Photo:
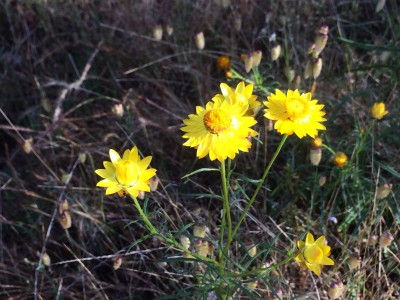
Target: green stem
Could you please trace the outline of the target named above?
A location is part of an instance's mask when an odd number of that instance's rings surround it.
[[[153,235],[155,235],[161,238],[170,245],[171,245],[181,250],[189,255],[201,260],[212,263],[213,265],[217,264],[215,260],[196,254],[198,253],[193,253],[181,245],[179,242],[174,239],[165,236],[159,232],[157,228],[155,228],[144,212],[136,197],[132,197],[134,204],[135,207],[138,211],[146,227],[150,232]]]
[[[230,241],[232,237],[232,226],[230,208],[229,198],[228,191],[228,185],[226,171],[225,161],[221,161],[221,178],[222,182],[223,200],[223,208],[227,223],[227,240]],[[228,244],[227,244],[224,249],[225,255],[228,255],[228,247],[227,249]]]
[[[239,220],[234,229],[232,235],[232,239],[228,240],[227,245],[228,247],[232,240],[234,239],[241,224],[245,218],[256,197],[264,182],[274,162],[281,150],[288,136],[288,135],[285,134],[282,139],[268,165],[264,172],[264,173],[258,185],[257,186],[255,191],[252,197],[247,204],[242,213]]]

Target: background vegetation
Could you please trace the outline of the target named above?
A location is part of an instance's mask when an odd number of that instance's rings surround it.
[[[308,49],[315,39],[315,32],[323,24],[329,25],[329,42],[322,55],[323,66],[314,97],[325,104],[327,130],[322,136],[325,144],[320,165],[316,167],[309,164],[310,139],[289,138],[270,175],[266,187],[258,197],[240,234],[253,243],[282,251],[292,249],[295,241],[308,230],[319,236],[324,234],[332,247],[333,268],[325,268],[321,277],[315,278],[292,262],[276,270],[276,279],[267,284],[261,283],[249,294],[238,293],[237,297],[267,299],[281,289],[284,299],[326,299],[330,283],[342,280],[346,287],[344,299],[398,299],[400,287],[398,235],[400,219],[398,197],[400,148],[399,123],[400,32],[399,5],[397,1],[262,1],[252,0],[190,1],[186,0],[22,1],[7,0],[0,3],[0,114],[0,298],[9,299],[148,299],[176,294],[176,298],[188,298],[179,291],[201,284],[195,278],[202,268],[184,263],[165,263],[161,259],[180,254],[156,239],[141,240],[148,233],[139,222],[131,202],[114,196],[105,198],[104,191],[94,188],[99,179],[94,172],[107,157],[109,147],[120,151],[136,144],[145,156],[151,155],[160,181],[157,191],[147,195],[149,212],[159,228],[179,229],[188,224],[199,222],[207,224],[210,237],[217,239],[221,204],[209,195],[220,193],[219,174],[198,174],[182,180],[184,175],[202,167],[217,167],[207,159],[197,161],[193,150],[182,146],[181,121],[217,92],[222,81],[234,86],[240,81],[227,78],[224,70],[217,68],[216,61],[220,55],[229,55],[233,67],[244,76],[244,63],[239,56],[255,50],[264,52],[260,68],[266,90],[294,88],[285,75],[288,67],[301,76],[300,90],[310,91],[313,81],[303,79]],[[249,178],[259,178],[279,141],[280,135],[267,129],[260,114],[259,141],[254,143],[250,154],[241,154],[235,162],[235,177],[241,190],[251,191],[254,187]],[[377,101],[384,101],[390,113],[371,128],[370,106]],[[59,206],[65,198],[68,202],[73,227],[65,230],[59,223]],[[326,148],[347,153],[350,162],[340,169],[332,164],[332,154]],[[386,249],[372,244],[371,237],[379,239],[386,230],[393,234],[394,240]],[[279,263],[279,252],[266,252],[256,258],[257,262]],[[386,183],[394,184],[387,198],[377,199],[377,187]],[[270,56],[274,44],[283,45],[283,56],[273,63]],[[197,50],[193,37],[202,30],[205,36],[205,49]],[[243,194],[238,192],[232,213],[239,214],[244,202]],[[161,25],[164,33],[161,40],[155,39],[152,32],[156,25]],[[51,260],[49,267],[38,262],[45,252]],[[348,260],[361,257],[359,265],[352,269]],[[116,114],[116,104],[123,104],[123,117]],[[192,297],[205,298],[213,296],[205,292]],[[117,269],[114,262],[122,256],[122,265]],[[262,90],[257,90],[261,101],[267,96]],[[168,25],[174,29],[170,36],[165,30]],[[270,39],[275,33],[276,41]]]

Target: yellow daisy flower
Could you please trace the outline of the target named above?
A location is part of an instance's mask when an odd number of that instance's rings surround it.
[[[334,261],[328,257],[330,254],[331,247],[326,245],[325,244],[325,236],[321,236],[315,241],[313,236],[311,233],[307,233],[305,242],[300,240],[297,241],[297,245],[299,249],[296,254],[295,260],[300,263],[300,268],[307,268],[314,272],[318,277],[321,273],[321,265],[334,265]]]
[[[248,105],[244,105],[240,102],[234,103],[223,98],[214,96],[213,100],[207,103],[205,108],[198,106],[196,108],[196,114],[191,114],[183,121],[185,125],[181,130],[185,132],[183,138],[189,139],[182,145],[197,148],[197,157],[202,158],[208,155],[211,160],[217,159],[222,162],[228,157],[233,159],[239,151],[247,152],[251,146],[248,136],[256,136],[257,132],[249,128],[257,123],[255,119],[251,116],[245,116],[248,109]]]
[[[230,68],[231,62],[230,58],[228,56],[222,55],[217,58],[217,64],[218,68],[224,70],[228,70]]]
[[[126,150],[121,158],[119,154],[115,150],[111,149],[109,150],[109,154],[111,161],[104,161],[103,164],[106,169],[99,169],[95,170],[95,173],[104,179],[98,182],[96,186],[106,188],[106,195],[117,193],[120,195],[127,193],[134,197],[138,196],[140,191],[150,192],[149,182],[151,178],[156,174],[156,169],[151,168],[147,169],[152,159],[151,155],[140,160],[137,147],[134,147],[130,150]]]
[[[282,134],[292,135],[294,132],[300,139],[307,135],[311,136],[313,138],[317,136],[319,130],[326,130],[326,127],[320,123],[327,120],[323,117],[326,113],[321,110],[325,105],[317,104],[318,100],[312,99],[311,93],[300,94],[298,90],[288,90],[286,95],[277,88],[275,94],[272,93],[264,103],[267,108],[266,108],[264,116],[268,119],[275,121],[275,129]]]
[[[371,108],[370,107],[370,112],[372,117],[379,120],[383,118],[388,112],[385,108],[385,103],[383,102],[375,102]]]
[[[333,158],[333,162],[336,166],[341,167],[342,167],[347,163],[348,159],[347,155],[345,153],[341,152],[337,152],[334,156]]]
[[[225,83],[221,83],[220,87],[222,94],[218,94],[213,98],[224,99],[224,98],[233,102],[233,103],[240,102],[245,105],[250,105],[246,115],[255,115],[258,111],[261,105],[261,102],[257,101],[257,96],[252,94],[253,90],[253,85],[248,83],[247,87],[243,81],[237,85],[235,89],[229,86]]]

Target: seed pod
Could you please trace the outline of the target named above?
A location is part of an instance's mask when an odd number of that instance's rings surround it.
[[[356,255],[351,255],[347,260],[348,265],[351,271],[359,267],[361,263],[362,260],[360,256]]]
[[[32,150],[33,138],[31,137],[25,140],[24,139],[23,147],[22,145],[23,151],[27,154],[29,154]]]
[[[378,236],[376,235],[371,235],[368,240],[368,245],[373,247],[374,246],[377,244],[378,240]]]
[[[253,67],[259,66],[260,63],[262,58],[262,51],[258,50],[252,53],[253,59]]]
[[[312,64],[310,60],[308,60],[307,63],[306,68],[305,66],[304,78],[307,79],[312,76],[313,72],[313,68]]]
[[[41,258],[42,262],[46,267],[50,267],[51,263],[51,261],[50,256],[46,253],[48,252],[44,252]]]
[[[253,59],[254,59],[252,55],[248,54],[250,55],[246,55],[244,59],[245,65],[245,69],[246,73],[249,73],[253,66]]]
[[[203,224],[198,224],[193,227],[193,234],[195,237],[204,238],[206,234],[206,231],[207,227]]]
[[[185,249],[189,249],[191,244],[190,241],[190,240],[187,236],[183,235],[182,235],[179,237],[180,243]]]
[[[314,80],[315,78],[316,80],[319,76],[321,72],[322,68],[322,58],[319,58],[314,62],[312,72]]]
[[[63,229],[69,229],[72,225],[71,215],[69,210],[65,210],[60,214],[58,219]]]
[[[64,199],[60,201],[59,206],[59,214],[62,214],[62,212],[68,210],[69,208],[68,200],[64,198]]]
[[[150,191],[152,192],[156,191],[159,183],[159,180],[157,176],[153,176],[150,180],[150,185],[149,183]]]

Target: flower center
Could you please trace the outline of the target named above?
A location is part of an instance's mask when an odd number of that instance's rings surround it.
[[[215,109],[208,111],[204,116],[203,121],[205,126],[208,131],[214,134],[217,134],[225,130],[230,127],[231,121],[231,117],[224,111],[220,109]]]
[[[116,178],[119,183],[123,185],[131,185],[133,181],[136,181],[138,176],[138,169],[137,167],[132,161],[128,160],[122,160],[116,167]]]
[[[289,98],[285,103],[285,105],[286,111],[290,119],[295,119],[299,118],[303,116],[307,110],[307,105],[302,99],[296,98]]]
[[[321,248],[315,245],[311,245],[304,248],[303,255],[305,259],[308,263],[318,263],[322,260],[323,256],[323,252]]]

